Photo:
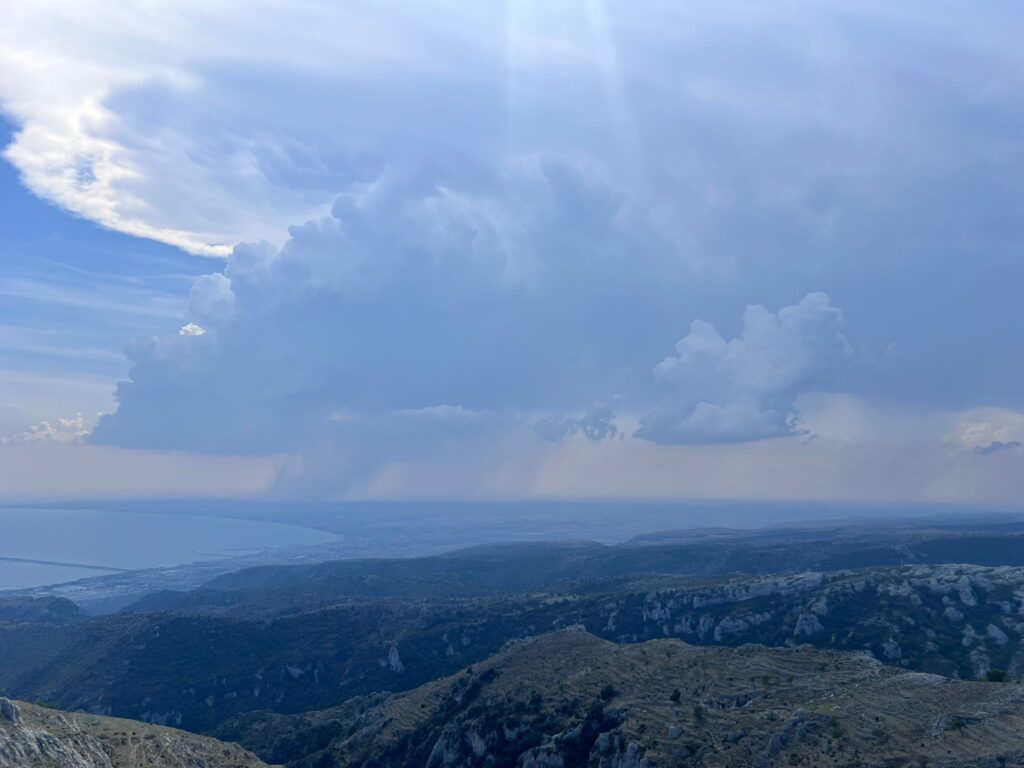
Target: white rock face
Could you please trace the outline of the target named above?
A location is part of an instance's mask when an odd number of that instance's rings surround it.
[[[21,724],[21,711],[17,704],[5,698],[0,698],[0,718],[17,725]]]
[[[795,637],[806,636],[810,636],[824,629],[818,618],[814,613],[805,612],[800,614],[795,625],[793,633]]]
[[[167,768],[266,768],[264,763],[240,747],[193,734],[145,725],[139,722],[119,720],[90,715],[60,712],[31,705],[22,705],[0,697],[0,768]]]
[[[714,638],[716,642],[720,642],[729,635],[741,633],[745,632],[750,629],[750,624],[746,621],[739,618],[727,617],[719,623],[714,632]]]
[[[959,580],[958,588],[959,598],[964,605],[970,607],[975,607],[978,603],[977,599],[971,587],[972,579],[966,575]]]
[[[594,768],[651,768],[650,764],[644,756],[643,750],[634,742],[628,741],[618,734],[608,733],[603,733],[597,739],[591,752],[589,763]]]
[[[893,638],[889,638],[882,646],[885,657],[890,661],[898,659],[902,657],[902,650],[897,642]]]
[[[396,673],[400,673],[404,672],[404,665],[400,657],[397,647],[393,646],[389,649],[388,656],[388,666],[391,671]]]
[[[0,728],[0,765],[4,768],[24,768],[28,766],[60,766],[64,768],[114,768],[114,763],[104,749],[100,741],[83,732],[71,718],[59,716],[63,732],[59,738],[48,730],[27,726],[23,723],[19,706],[4,698],[0,703],[0,712],[4,714],[5,727]]]
[[[1009,639],[1005,632],[995,625],[993,624],[988,624],[986,631],[988,636],[999,645],[1003,646],[1008,643]]]
[[[564,761],[563,757],[548,746],[534,748],[524,753],[520,758],[520,764],[521,768],[564,768]]]

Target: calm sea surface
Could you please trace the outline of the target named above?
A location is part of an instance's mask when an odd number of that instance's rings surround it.
[[[333,540],[333,535],[311,529],[264,521],[139,512],[113,512],[93,510],[0,508],[0,589],[39,586],[103,574],[103,569],[133,569],[169,566],[284,546],[315,544]]]

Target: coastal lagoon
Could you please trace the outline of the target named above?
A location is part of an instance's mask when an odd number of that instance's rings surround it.
[[[274,522],[181,514],[97,510],[91,509],[15,508],[0,508],[0,589],[34,587],[125,570],[171,566],[204,560],[217,559],[280,547],[310,545],[332,541],[336,536],[321,531]]]

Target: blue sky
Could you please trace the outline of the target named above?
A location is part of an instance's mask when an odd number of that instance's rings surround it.
[[[467,4],[261,3],[242,16],[231,4],[181,2],[121,8],[55,1],[15,8],[0,38],[0,90],[6,163],[0,170],[0,350],[0,446],[7,468],[0,491],[9,495],[252,494],[287,498],[649,496],[1015,502],[1024,490],[1024,325],[1020,321],[1024,64],[1013,32],[1024,20],[1013,2],[965,10],[955,3],[628,4],[599,0],[547,4],[510,0],[501,15]]]
[[[193,279],[211,269],[210,261],[152,241],[125,236],[66,213],[26,191],[10,163],[0,165],[0,205],[5,217],[0,237],[0,328],[3,359],[2,398],[4,408],[0,418],[4,434],[20,431],[37,422],[78,413],[91,417],[114,406],[113,387],[129,371],[124,349],[128,340],[138,335],[176,332]],[[11,125],[0,122],[0,140],[5,145],[11,141]]]

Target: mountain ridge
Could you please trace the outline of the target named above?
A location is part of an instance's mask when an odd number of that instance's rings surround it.
[[[959,681],[887,667],[868,656],[803,647],[781,649],[749,644],[734,648],[690,646],[673,638],[623,646],[573,628],[509,643],[496,654],[457,673],[404,693],[362,698],[332,710],[294,715],[243,714],[216,729],[219,736],[240,740],[271,759],[286,761],[292,768],[421,765],[444,768],[480,765],[645,768],[660,766],[829,766],[880,765],[981,766],[1019,764],[1024,755],[1019,729],[1024,726],[1024,686]]]

